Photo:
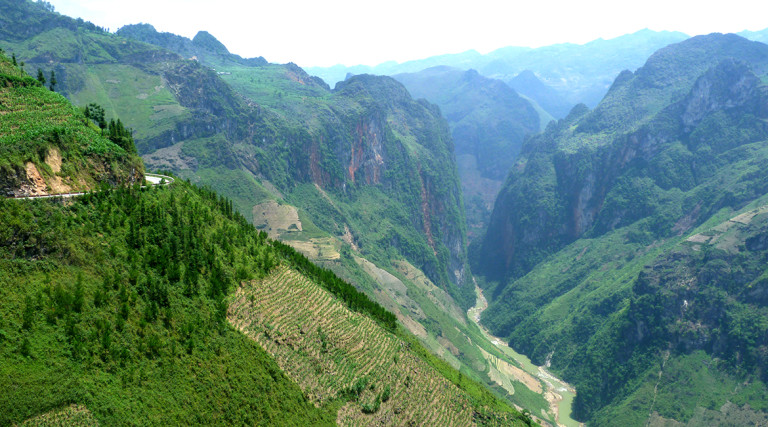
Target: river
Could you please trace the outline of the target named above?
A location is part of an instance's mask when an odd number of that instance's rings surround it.
[[[541,380],[545,386],[544,396],[550,405],[550,409],[555,415],[558,426],[569,427],[579,427],[585,425],[573,419],[570,416],[576,392],[572,386],[557,378],[543,366],[534,365],[528,357],[518,353],[506,344],[504,340],[494,336],[479,322],[481,313],[487,308],[488,304],[481,289],[475,284],[477,299],[476,306],[468,310],[468,316],[480,329],[489,341],[495,345],[504,353],[516,361],[523,370]]]

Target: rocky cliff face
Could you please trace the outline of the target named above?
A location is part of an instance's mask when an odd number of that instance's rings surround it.
[[[521,148],[524,138],[539,131],[540,118],[529,101],[523,98],[503,82],[482,76],[473,70],[465,71],[449,67],[434,67],[415,73],[394,75],[394,78],[403,83],[414,97],[426,99],[438,105],[451,128],[465,203],[469,239],[472,239],[482,233],[487,223],[496,194]]]
[[[653,55],[643,69],[621,74],[602,103],[593,111],[578,105],[566,118],[549,126],[544,134],[529,140],[500,194],[482,250],[474,262],[472,270],[499,282],[483,320],[497,335],[508,337],[513,346],[539,363],[547,361],[579,390],[574,406],[577,417],[599,425],[642,424],[649,415],[644,399],[653,399],[661,416],[687,422],[698,403],[689,400],[672,405],[665,400],[694,387],[700,395],[717,396],[707,408],[717,411],[726,401],[745,401],[725,382],[753,382],[763,391],[765,363],[764,321],[768,314],[762,304],[764,265],[761,241],[766,226],[762,209],[768,196],[768,180],[761,171],[768,152],[768,87],[764,84],[768,62],[768,47],[728,35],[709,35],[668,47]],[[691,370],[711,360],[717,362],[703,378],[690,375]],[[743,212],[723,223],[728,212]]]
[[[649,59],[648,69],[639,69],[633,78],[626,74],[621,75],[604,101],[593,113],[578,105],[570,115],[529,142],[498,197],[482,252],[478,258],[478,269],[496,280],[524,274],[545,257],[580,236],[596,236],[653,214],[652,195],[642,181],[630,179],[639,169],[650,168],[641,173],[661,188],[689,189],[706,179],[707,171],[701,165],[712,160],[711,156],[734,146],[758,140],[765,135],[765,90],[755,72],[765,72],[766,48],[733,36],[708,36],[712,44],[722,50],[731,42],[736,42],[736,50],[749,51],[748,62],[733,60],[720,51],[723,60],[712,63],[710,56],[703,61],[712,66],[697,77],[674,78],[676,71],[664,70],[658,57],[675,56],[665,50]],[[649,96],[663,88],[679,97],[659,110],[657,101],[641,104],[637,99],[639,95]],[[713,134],[742,120],[745,113],[749,114],[747,121],[739,124],[744,132],[729,138],[719,138],[717,144],[712,144]],[[698,52],[704,42],[697,37],[680,44],[678,50]],[[686,93],[670,81],[687,80]],[[685,153],[673,147],[675,141],[682,141],[686,148]],[[614,106],[621,104],[632,106],[629,111]],[[612,120],[605,128],[600,126],[609,116]],[[685,69],[702,69],[701,63]],[[650,74],[661,81],[651,81]],[[636,87],[651,88],[647,92]],[[631,111],[630,116],[618,116]]]

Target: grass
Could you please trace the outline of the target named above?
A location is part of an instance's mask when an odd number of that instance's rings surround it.
[[[83,65],[69,64],[67,68],[67,72],[78,75],[70,77],[83,79],[83,87],[70,95],[72,102],[78,105],[84,105],[94,102],[104,107],[108,117],[119,117],[130,127],[136,130],[135,138],[140,139],[147,138],[175,128],[176,123],[189,118],[189,110],[181,106],[159,76],[139,69],[133,65],[113,64],[105,65],[101,64]]]

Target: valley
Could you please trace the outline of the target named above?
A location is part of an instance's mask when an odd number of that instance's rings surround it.
[[[543,366],[535,366],[528,357],[518,353],[512,348],[505,344],[504,340],[494,336],[480,323],[481,315],[487,308],[488,304],[481,288],[476,285],[477,301],[476,306],[470,309],[467,313],[468,318],[473,321],[482,332],[484,337],[497,347],[505,354],[513,359],[519,368],[503,361],[495,363],[498,369],[497,374],[508,375],[509,380],[513,380],[523,384],[532,391],[543,394],[549,403],[549,413],[554,415],[554,422],[559,426],[573,427],[584,425],[571,418],[573,399],[577,393],[572,386],[557,378]],[[489,362],[493,364],[494,356],[486,354]],[[499,369],[498,364],[503,364],[505,368]],[[506,379],[501,378],[502,383]],[[499,380],[492,377],[495,381]]]
[[[0,389],[0,424],[79,422],[86,424],[417,425],[611,426],[762,425],[768,420],[768,56],[764,31],[689,36],[680,32],[643,30],[613,38],[532,48],[511,47],[369,66],[302,67],[233,53],[207,30],[186,38],[145,24],[127,24],[115,32],[57,12],[44,1],[0,0],[0,299]],[[253,40],[253,44],[276,42],[282,37]]]

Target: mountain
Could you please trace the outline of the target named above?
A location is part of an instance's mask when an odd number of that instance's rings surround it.
[[[544,110],[548,112],[554,117],[562,118],[566,116],[570,110],[572,106],[569,102],[565,101],[565,97],[554,89],[541,82],[534,72],[529,70],[525,70],[507,82],[509,86],[520,94],[536,101]]]
[[[624,69],[633,70],[641,66],[647,57],[658,49],[688,38],[684,33],[663,31],[657,32],[645,29],[609,40],[598,39],[582,45],[572,44],[560,44],[533,49],[520,47],[505,47],[483,55],[473,51],[460,54],[439,56],[400,64],[386,63],[373,67],[326,68],[316,67],[307,68],[309,73],[320,77],[330,84],[343,79],[347,72],[392,75],[400,73],[411,73],[439,65],[449,66],[466,70],[474,69],[484,76],[504,81],[511,84],[517,75],[527,70],[532,71],[546,85],[552,88],[563,97],[558,103],[571,106],[582,103],[592,106],[596,105],[606,93],[616,75]],[[531,97],[541,104],[549,114],[559,119],[565,117],[567,110],[550,111],[536,97]]]
[[[764,43],[768,43],[768,28],[758,31],[743,31],[736,34],[747,39]]]
[[[245,59],[229,52],[227,48],[211,34],[205,31],[199,31],[192,40],[170,33],[159,33],[151,24],[135,24],[122,27],[115,33],[119,36],[162,47],[177,53],[185,58],[198,60],[204,63],[233,63],[248,66],[256,66],[268,64],[263,57]]]
[[[401,64],[394,61],[389,61],[376,66],[360,65],[346,67],[348,66],[338,65],[330,67],[305,67],[308,73],[319,77],[329,84],[334,85],[339,82],[345,80],[349,74],[355,75],[360,74],[392,75],[408,73],[415,73],[430,68],[444,66],[466,70],[474,68],[477,61],[481,60],[483,56],[475,50],[471,50],[461,53],[440,55],[418,60],[408,61]]]
[[[31,38],[10,43],[15,53],[31,66],[57,70],[63,91],[75,102],[104,104],[108,113],[118,113],[128,125],[136,129],[136,146],[152,166],[170,165],[177,172],[226,191],[245,215],[252,217],[252,209],[264,195],[263,187],[253,178],[268,180],[279,188],[278,192],[311,191],[325,204],[321,191],[334,191],[349,205],[365,194],[367,198],[395,198],[403,214],[393,219],[393,234],[376,237],[400,247],[434,281],[459,292],[465,255],[458,179],[451,161],[451,136],[431,107],[411,101],[402,86],[383,78],[362,77],[332,92],[294,65],[246,66],[231,60],[233,69],[219,68],[220,75],[196,61],[188,61],[164,49],[126,40],[80,26],[71,32],[57,23]],[[154,151],[172,146],[175,154],[154,162]],[[327,221],[328,232],[344,234],[343,221]],[[50,13],[30,2],[20,2],[33,15]],[[386,216],[399,211],[390,209],[375,214]],[[141,32],[145,40],[151,28],[144,27]],[[362,234],[350,222],[352,235]],[[233,179],[242,183],[234,189],[229,184]],[[361,219],[356,222],[365,230],[369,225]],[[160,34],[154,39],[165,40],[170,37]],[[263,82],[250,85],[255,76]],[[246,72],[250,74],[246,82],[240,80]],[[303,102],[295,103],[293,96],[300,96]],[[123,34],[136,34],[136,28]],[[220,77],[228,77],[232,86]],[[473,295],[471,287],[464,295]]]
[[[577,418],[600,425],[636,425],[650,423],[726,424],[737,418],[746,424],[764,423],[767,408],[765,344],[767,312],[762,298],[765,251],[760,243],[765,231],[763,206],[768,202],[768,182],[761,170],[768,154],[768,86],[768,46],[733,35],[714,34],[695,37],[656,51],[637,72],[622,71],[598,106],[592,111],[582,104],[525,144],[497,199],[485,239],[473,262],[473,271],[485,276],[484,286],[494,297],[482,321],[537,363],[547,362],[579,391],[573,407]]]
[[[412,96],[425,99],[438,105],[451,129],[463,192],[470,238],[483,230],[488,219],[494,199],[508,170],[513,163],[525,137],[539,131],[539,116],[534,107],[503,82],[483,77],[473,70],[467,71],[446,67],[437,67],[410,74],[399,74],[392,77],[404,84]]]
[[[509,372],[495,369],[497,364],[521,365],[504,353],[466,317],[475,300],[475,288],[467,267],[466,228],[450,129],[436,106],[422,100],[414,101],[402,85],[387,77],[356,76],[333,90],[294,64],[244,64],[230,57],[207,36],[202,37],[207,50],[191,61],[181,49],[189,43],[176,38],[179,52],[108,33],[93,25],[62,17],[40,3],[6,0],[0,3],[7,13],[0,16],[0,26],[25,27],[25,15],[34,31],[0,40],[0,44],[26,62],[29,70],[55,71],[62,93],[79,106],[95,103],[103,107],[107,119],[119,117],[134,133],[136,147],[150,169],[170,171],[198,185],[203,185],[233,200],[234,208],[259,229],[299,250],[314,262],[334,272],[392,312],[403,326],[418,337],[419,343],[463,373],[461,377],[480,382],[497,397],[534,411],[538,419],[553,421],[556,414],[545,398],[546,385],[536,378],[526,384]],[[167,36],[151,34],[151,27],[142,26],[146,40],[166,40]]]
[[[518,50],[503,48],[486,55],[488,61],[478,69],[482,74],[505,81],[510,81],[521,72],[527,70],[533,71],[542,81],[564,95],[566,100],[572,104],[583,103],[589,106],[595,106],[606,93],[616,75],[624,69],[632,70],[642,65],[647,57],[660,48],[687,39],[686,34],[665,31],[657,32],[645,29],[637,32],[606,40],[598,39],[582,45],[566,44],[547,46],[517,54]],[[565,117],[549,112],[557,118]]]
[[[2,55],[0,59],[0,113],[3,118],[0,124],[0,192],[4,196],[26,196],[94,190],[103,184],[130,184],[143,181],[143,165],[130,138],[123,141],[122,135],[106,134],[67,101],[64,97],[47,88],[39,81],[30,77],[17,65],[15,60]]]
[[[0,199],[0,293],[5,301],[0,310],[0,385],[0,423],[159,424],[195,423],[199,424],[328,425],[347,421],[358,425],[382,422],[530,426],[531,416],[520,413],[479,384],[435,357],[397,322],[397,317],[328,270],[316,266],[289,246],[270,240],[236,211],[231,200],[178,179],[168,186],[143,188],[130,183],[141,180],[143,167],[117,122],[110,122],[104,137],[92,121],[93,105],[83,112],[24,73],[13,61],[0,53],[0,96],[3,119],[0,129],[0,182],[10,182],[19,161],[50,173],[49,182],[80,179],[87,194],[67,199]],[[296,298],[317,303],[297,310]],[[268,291],[255,303],[254,292]],[[437,403],[425,409],[424,398]]]

